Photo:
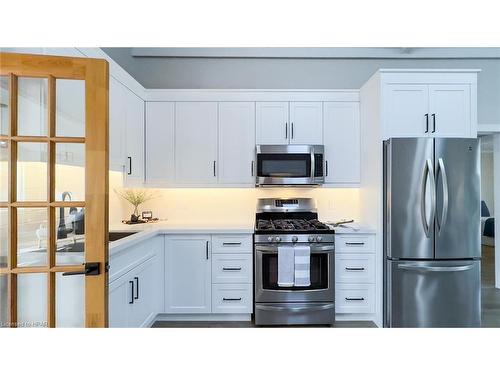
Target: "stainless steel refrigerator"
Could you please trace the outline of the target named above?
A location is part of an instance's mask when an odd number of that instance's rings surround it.
[[[384,142],[384,327],[479,327],[481,323],[480,226],[480,149],[478,139],[424,138],[394,138]]]

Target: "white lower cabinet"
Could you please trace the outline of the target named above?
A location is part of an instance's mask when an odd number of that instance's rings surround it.
[[[250,314],[253,309],[253,301],[252,284],[212,284],[212,313]]]
[[[165,245],[165,312],[181,314],[206,313],[211,313],[211,236],[197,235],[190,235],[188,236],[166,236]]]
[[[335,239],[336,256],[335,285],[335,301],[337,314],[375,314],[375,234],[357,233],[355,234],[336,234]]]
[[[158,263],[157,256],[154,256],[143,263],[111,283],[109,287],[109,327],[138,327],[145,326],[160,307],[161,296],[160,294],[162,282],[161,276],[156,268]]]

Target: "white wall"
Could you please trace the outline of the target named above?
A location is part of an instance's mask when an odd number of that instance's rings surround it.
[[[481,199],[484,200],[490,212],[490,216],[494,216],[494,187],[493,160],[493,152],[481,152]]]

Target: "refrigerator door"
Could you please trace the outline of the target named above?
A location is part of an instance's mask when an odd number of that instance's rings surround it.
[[[387,261],[388,277],[388,297],[386,303],[386,325],[390,327],[480,327],[481,323],[480,280],[480,260],[472,261]]]
[[[435,259],[477,258],[481,257],[480,234],[480,154],[479,141],[475,139],[462,139],[443,138],[435,140],[436,201]]]
[[[384,197],[385,201],[384,214],[384,235],[386,254],[388,258],[413,259],[432,259],[434,255],[434,227],[435,193],[433,151],[433,140],[429,138],[394,138],[384,142]]]

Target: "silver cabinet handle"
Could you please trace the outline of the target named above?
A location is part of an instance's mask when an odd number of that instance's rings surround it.
[[[243,244],[240,242],[223,242],[223,246],[239,246]]]
[[[294,137],[294,124],[292,121],[291,126],[291,139],[295,138]]]
[[[223,267],[222,270],[225,271],[240,271],[243,269],[240,267]]]
[[[365,242],[345,242],[346,245],[351,246],[364,246],[365,244]]]
[[[443,205],[442,209],[441,220],[436,220],[437,225],[438,229],[438,236],[440,233],[442,228],[445,224],[447,219],[448,208],[449,202],[449,196],[447,178],[446,170],[444,164],[443,158],[438,158],[438,165],[436,173],[436,176],[439,176],[440,172],[442,175],[443,199]]]
[[[421,218],[424,231],[427,238],[430,238],[430,225],[427,221],[426,215],[425,198],[426,191],[427,179],[429,179],[431,183],[431,211],[430,218],[429,222],[433,224],[435,216],[436,196],[435,186],[436,187],[433,168],[431,160],[427,159],[424,166],[422,179],[421,186]]]
[[[240,301],[242,300],[241,296],[240,298],[227,298],[223,297],[223,301]]]
[[[216,177],[216,162],[214,159],[213,164],[213,176]]]
[[[345,300],[348,301],[363,301],[366,300],[362,297],[345,297]]]
[[[208,261],[209,257],[209,241],[206,241],[206,258]]]
[[[363,271],[366,269],[363,267],[345,267],[345,270],[350,271]]]
[[[431,272],[453,272],[466,271],[472,269],[474,266],[474,264],[465,265],[461,266],[453,266],[449,267],[443,266],[427,266],[411,265],[407,265],[401,264],[397,266],[400,269],[412,271]]]
[[[286,121],[285,126],[285,139],[288,139],[288,124]]]
[[[254,161],[252,161],[251,164],[251,175],[253,178],[254,174]]]
[[[129,169],[127,173],[129,175],[133,174],[132,173],[132,157],[128,156],[130,157],[127,157],[129,162]]]

